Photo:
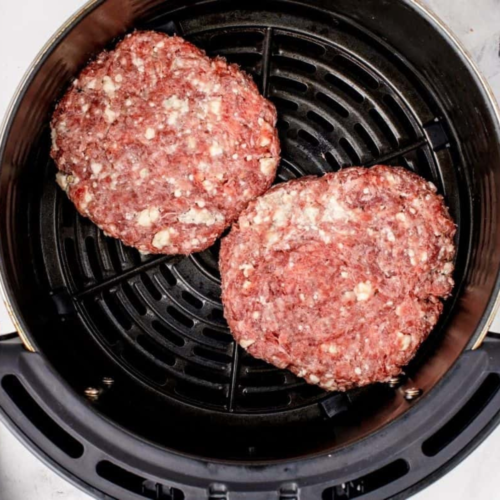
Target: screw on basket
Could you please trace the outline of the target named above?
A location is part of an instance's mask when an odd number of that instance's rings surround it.
[[[422,390],[418,388],[412,387],[411,388],[405,389],[404,394],[405,399],[409,401],[411,401],[417,398],[422,394]]]
[[[401,384],[402,382],[402,377],[400,376],[393,376],[395,377],[391,377],[388,382],[389,387],[394,388],[395,388]]]
[[[99,397],[101,392],[99,389],[91,387],[89,387],[85,389],[84,393],[87,398],[92,401],[97,401]]]
[[[110,377],[103,377],[102,382],[105,386],[109,388],[110,387],[115,383],[114,379]]]

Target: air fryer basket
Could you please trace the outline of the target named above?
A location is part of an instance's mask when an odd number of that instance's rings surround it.
[[[5,419],[51,463],[94,493],[121,498],[228,498],[299,498],[381,498],[405,490],[465,452],[457,433],[468,427],[467,443],[485,433],[485,423],[471,417],[483,409],[489,423],[499,408],[500,354],[494,338],[474,352],[486,334],[498,291],[499,253],[500,146],[499,121],[491,97],[470,61],[437,21],[412,0],[274,0],[270,1],[112,0],[92,2],[70,21],[41,54],[21,88],[7,120],[0,153],[0,244],[3,287],[27,352],[11,340],[0,345],[0,406]],[[55,167],[49,156],[49,117],[55,101],[90,57],[136,27],[180,34],[213,55],[219,54],[247,70],[278,109],[282,159],[277,181],[337,170],[349,165],[400,164],[433,181],[444,196],[458,225],[455,290],[436,329],[401,379],[342,394],[325,392],[249,356],[233,343],[222,315],[217,245],[193,257],[145,256],[105,236],[91,222],[79,216],[54,181]],[[469,404],[468,413],[460,414],[461,404]]]

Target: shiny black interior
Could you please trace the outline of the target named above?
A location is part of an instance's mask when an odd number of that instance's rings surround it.
[[[86,219],[80,217],[54,182],[55,166],[49,158],[50,134],[47,126],[54,103],[87,60],[132,29],[152,29],[179,34],[213,54],[238,63],[251,74],[263,93],[277,105],[283,155],[277,183],[306,174],[320,174],[351,165],[399,164],[436,183],[458,225],[455,293],[447,302],[441,321],[408,370],[403,385],[415,385],[427,393],[482,332],[492,307],[500,261],[499,244],[500,155],[498,123],[484,89],[462,55],[409,1],[302,1],[204,2],[111,0],[97,6],[74,26],[68,26],[63,39],[45,54],[17,102],[1,151],[0,192],[0,257],[4,283],[22,327],[35,346],[79,395],[89,386],[101,387],[103,377],[112,377],[116,383],[95,404],[100,413],[131,432],[161,446],[196,457],[261,463],[335,450],[380,429],[409,408],[402,389],[379,385],[343,394],[330,394],[253,358],[235,346],[223,318],[217,262],[218,246],[187,258],[144,256],[106,236]]]

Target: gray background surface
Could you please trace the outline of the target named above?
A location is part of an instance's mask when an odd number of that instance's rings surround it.
[[[0,116],[3,116],[12,95],[23,74],[41,47],[68,17],[83,4],[83,0],[0,0]],[[429,5],[450,27],[470,52],[500,100],[500,0],[421,0],[425,4]],[[45,466],[19,443],[4,426],[0,423],[0,500],[90,500],[89,496],[76,489]],[[500,427],[468,458],[448,475],[413,498],[417,500],[433,500],[442,499],[469,500],[473,498],[485,500],[500,500],[500,492],[497,488],[497,472],[500,467]],[[0,305],[0,333],[14,331],[5,311]],[[500,332],[500,316],[495,322],[493,330]]]

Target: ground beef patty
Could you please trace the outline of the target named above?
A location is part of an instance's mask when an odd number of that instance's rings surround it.
[[[150,31],[138,32],[125,37],[113,51],[102,53],[82,71],[57,107],[52,120],[52,155],[60,171],[56,179],[81,214],[88,217],[108,234],[144,252],[172,254],[187,254],[207,248],[238,215],[250,200],[266,191],[274,179],[279,158],[279,144],[275,128],[276,112],[272,104],[262,97],[253,81],[237,67],[220,58],[210,59],[199,49],[180,38]]]
[[[254,356],[282,368],[288,368],[299,376],[328,390],[344,390],[378,381],[385,381],[401,372],[436,323],[442,310],[441,298],[447,297],[452,289],[455,226],[435,186],[403,168],[376,166],[369,169],[354,167],[318,178],[308,177],[277,186],[249,205],[222,243],[220,257],[225,315],[235,339]]]

